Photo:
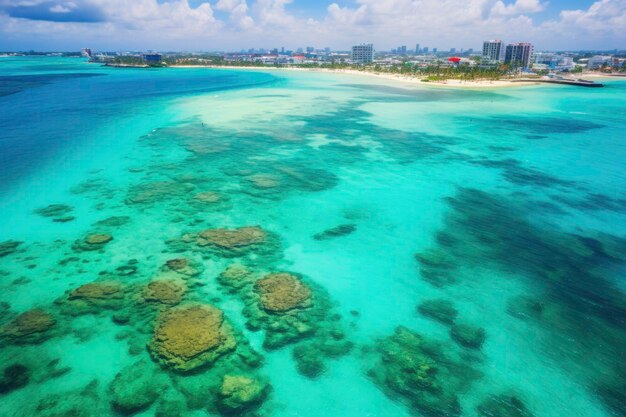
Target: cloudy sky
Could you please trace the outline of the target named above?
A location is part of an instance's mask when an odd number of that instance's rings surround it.
[[[0,0],[0,50],[76,50],[83,47],[105,50],[151,49],[158,50],[229,50],[245,48],[270,48],[284,46],[288,49],[309,46],[347,49],[352,43],[373,42],[380,51],[404,44],[413,49],[416,43],[442,49],[480,47],[483,39],[500,38],[508,42],[531,41],[540,49],[626,49],[626,0],[336,0],[332,1],[318,0]]]

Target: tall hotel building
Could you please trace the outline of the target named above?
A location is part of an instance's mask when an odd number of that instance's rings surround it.
[[[373,44],[363,44],[359,45],[356,45],[352,47],[351,61],[355,64],[368,64],[373,62],[374,58],[374,49]]]
[[[503,41],[499,40],[491,40],[483,42],[483,57],[491,61],[496,62],[503,62],[505,59],[505,46]]]
[[[509,64],[513,64],[520,67],[525,68],[529,68],[532,62],[533,56],[533,45],[529,43],[514,43],[506,46],[505,62]]]

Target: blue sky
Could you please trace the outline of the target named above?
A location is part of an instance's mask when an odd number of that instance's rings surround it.
[[[416,43],[442,49],[457,48],[479,48],[483,39],[499,38],[508,41],[530,41],[539,49],[626,49],[626,0],[308,0],[0,0],[0,50],[75,50],[85,46],[110,50],[150,49],[159,50],[229,50],[245,48],[299,47],[310,46],[346,49],[353,43],[373,42],[377,49],[389,49],[401,44],[413,48]]]

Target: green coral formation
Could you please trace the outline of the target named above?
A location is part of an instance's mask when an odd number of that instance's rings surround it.
[[[400,398],[411,408],[425,416],[434,417],[460,416],[462,411],[458,395],[468,389],[474,380],[480,376],[477,371],[445,353],[443,347],[404,327],[400,326],[396,329],[394,334],[379,341],[373,350],[374,358],[374,366],[367,372],[373,381],[388,395],[395,398]]]
[[[217,278],[218,283],[229,289],[230,292],[236,292],[244,287],[249,285],[254,281],[255,277],[254,272],[243,264],[230,264]]]
[[[242,412],[255,408],[262,402],[269,389],[269,385],[264,381],[252,377],[240,375],[225,375],[221,385],[219,394],[218,407],[223,414],[228,415],[241,415]]]
[[[456,283],[458,273],[454,257],[445,251],[440,249],[429,249],[429,250],[416,254],[415,257],[420,266],[420,274],[422,278],[431,284],[436,287],[442,287]]]
[[[107,415],[109,406],[107,402],[101,400],[98,391],[98,384],[96,379],[84,388],[76,391],[66,392],[50,395],[44,398],[38,403],[35,415],[43,417],[91,417],[97,415]]]
[[[168,381],[166,376],[157,370],[148,360],[142,360],[120,370],[111,383],[109,387],[111,395],[111,402],[114,409],[123,414],[133,414],[145,409],[152,405],[158,398],[167,386]]]
[[[304,277],[285,272],[277,272],[266,274],[260,278],[255,271],[241,264],[232,264],[218,276],[218,282],[227,292],[238,295],[245,304],[243,313],[247,320],[247,327],[252,330],[265,330],[265,337],[263,345],[266,349],[276,349],[306,340],[294,349],[293,356],[300,374],[312,378],[317,377],[325,368],[325,360],[348,354],[353,346],[340,328],[340,316],[331,314],[330,303],[324,291],[308,282]]]
[[[14,364],[4,368],[0,377],[0,395],[22,388],[28,384],[30,380],[30,370],[25,366],[21,364]]]
[[[299,373],[309,378],[313,379],[318,377],[326,371],[326,364],[317,347],[311,344],[300,344],[293,349],[293,357],[296,362],[297,369]]]
[[[452,339],[462,346],[467,348],[476,349],[480,349],[482,346],[486,338],[485,329],[464,323],[460,323],[452,326],[450,333]]]
[[[458,312],[451,301],[444,299],[428,299],[420,303],[417,307],[418,312],[424,316],[440,322],[447,325],[452,325],[456,319]]]

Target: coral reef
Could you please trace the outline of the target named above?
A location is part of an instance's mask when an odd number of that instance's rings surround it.
[[[313,379],[318,377],[326,371],[326,366],[322,356],[317,347],[311,344],[302,344],[295,347],[292,355],[296,363],[297,369],[300,374]]]
[[[269,385],[263,381],[252,377],[240,375],[225,375],[221,385],[219,394],[218,407],[223,414],[230,415],[240,415],[242,411],[250,410],[261,403],[269,390]]]
[[[310,307],[312,303],[311,299],[312,295],[310,288],[303,283],[294,275],[287,273],[272,273],[255,282],[254,287],[260,296],[260,305],[265,311],[273,313],[284,313],[293,309],[306,308]]]
[[[458,314],[458,312],[451,301],[444,299],[428,299],[420,303],[417,307],[418,312],[423,315],[447,325],[453,324]]]
[[[49,313],[41,309],[32,309],[21,314],[8,324],[3,327],[0,333],[0,336],[15,344],[27,344],[40,343],[51,336],[50,331],[56,324],[56,319]]]
[[[266,238],[266,233],[260,226],[253,226],[251,227],[242,227],[235,229],[211,229],[200,232],[197,238],[197,244],[200,246],[214,246],[224,249],[233,250],[246,247],[264,242]]]
[[[235,349],[236,342],[233,330],[225,320],[222,311],[211,305],[194,304],[186,306],[174,308],[160,314],[157,320],[152,339],[148,345],[154,359],[161,364],[172,369],[183,372],[189,371],[212,363],[222,355]]]
[[[97,380],[94,380],[83,389],[75,391],[50,395],[42,399],[37,406],[36,413],[37,417],[88,417],[105,415],[109,414],[109,406],[107,402],[103,401],[99,398]]]
[[[86,236],[84,239],[75,241],[72,247],[75,251],[79,252],[86,251],[93,251],[102,249],[106,244],[113,240],[113,238],[111,235],[103,233],[96,233]]]
[[[126,201],[127,204],[152,204],[157,202],[175,197],[185,196],[195,189],[192,184],[182,182],[170,181],[161,181],[157,182],[143,183],[131,188],[128,194]]]
[[[41,208],[35,210],[35,214],[44,217],[51,218],[55,222],[66,222],[74,220],[76,217],[69,215],[73,210],[72,206],[61,204],[53,204],[48,206]]]
[[[380,386],[386,394],[392,397],[400,397],[409,406],[425,416],[434,417],[461,416],[462,412],[458,396],[461,392],[465,391],[480,374],[472,368],[460,362],[447,354],[442,346],[432,342],[404,327],[400,326],[396,329],[394,334],[379,341],[372,353],[375,354],[375,365],[367,372],[376,384]]]
[[[146,302],[170,305],[175,305],[181,302],[181,301],[184,296],[187,289],[184,281],[179,279],[163,279],[150,282],[143,290],[143,298]]]
[[[183,251],[188,249],[211,253],[221,257],[241,257],[252,253],[266,255],[275,255],[276,251],[277,241],[276,237],[259,226],[246,226],[232,229],[221,228],[204,230],[198,233],[186,234],[179,240],[170,241],[169,244],[174,250]]]
[[[457,274],[455,260],[452,256],[443,250],[437,249],[431,249],[415,255],[416,260],[419,261],[421,277],[434,286],[439,287],[455,284],[457,280]]]
[[[118,227],[122,226],[126,224],[131,221],[130,217],[126,216],[113,216],[99,221],[94,224],[94,226],[99,227]]]
[[[2,373],[0,376],[0,395],[22,388],[28,384],[30,380],[30,370],[25,366],[21,364],[12,364],[3,369]]]
[[[460,323],[452,326],[450,332],[451,338],[464,347],[475,349],[480,349],[482,346],[486,338],[485,329],[464,323]]]
[[[167,377],[157,369],[147,360],[141,360],[120,370],[111,383],[109,387],[111,395],[111,401],[113,408],[123,414],[133,414],[147,408],[155,402],[167,386]]]
[[[18,241],[9,240],[0,243],[0,258],[1,258],[14,253],[18,250],[18,247],[23,243]]]
[[[230,292],[235,292],[248,285],[255,279],[255,275],[252,270],[241,264],[230,264],[217,278],[219,284],[228,288]]]
[[[96,314],[104,310],[110,309],[117,310],[123,308],[125,301],[125,293],[124,288],[119,281],[97,281],[85,284],[69,292],[63,304],[65,311],[73,315],[91,313]]]

